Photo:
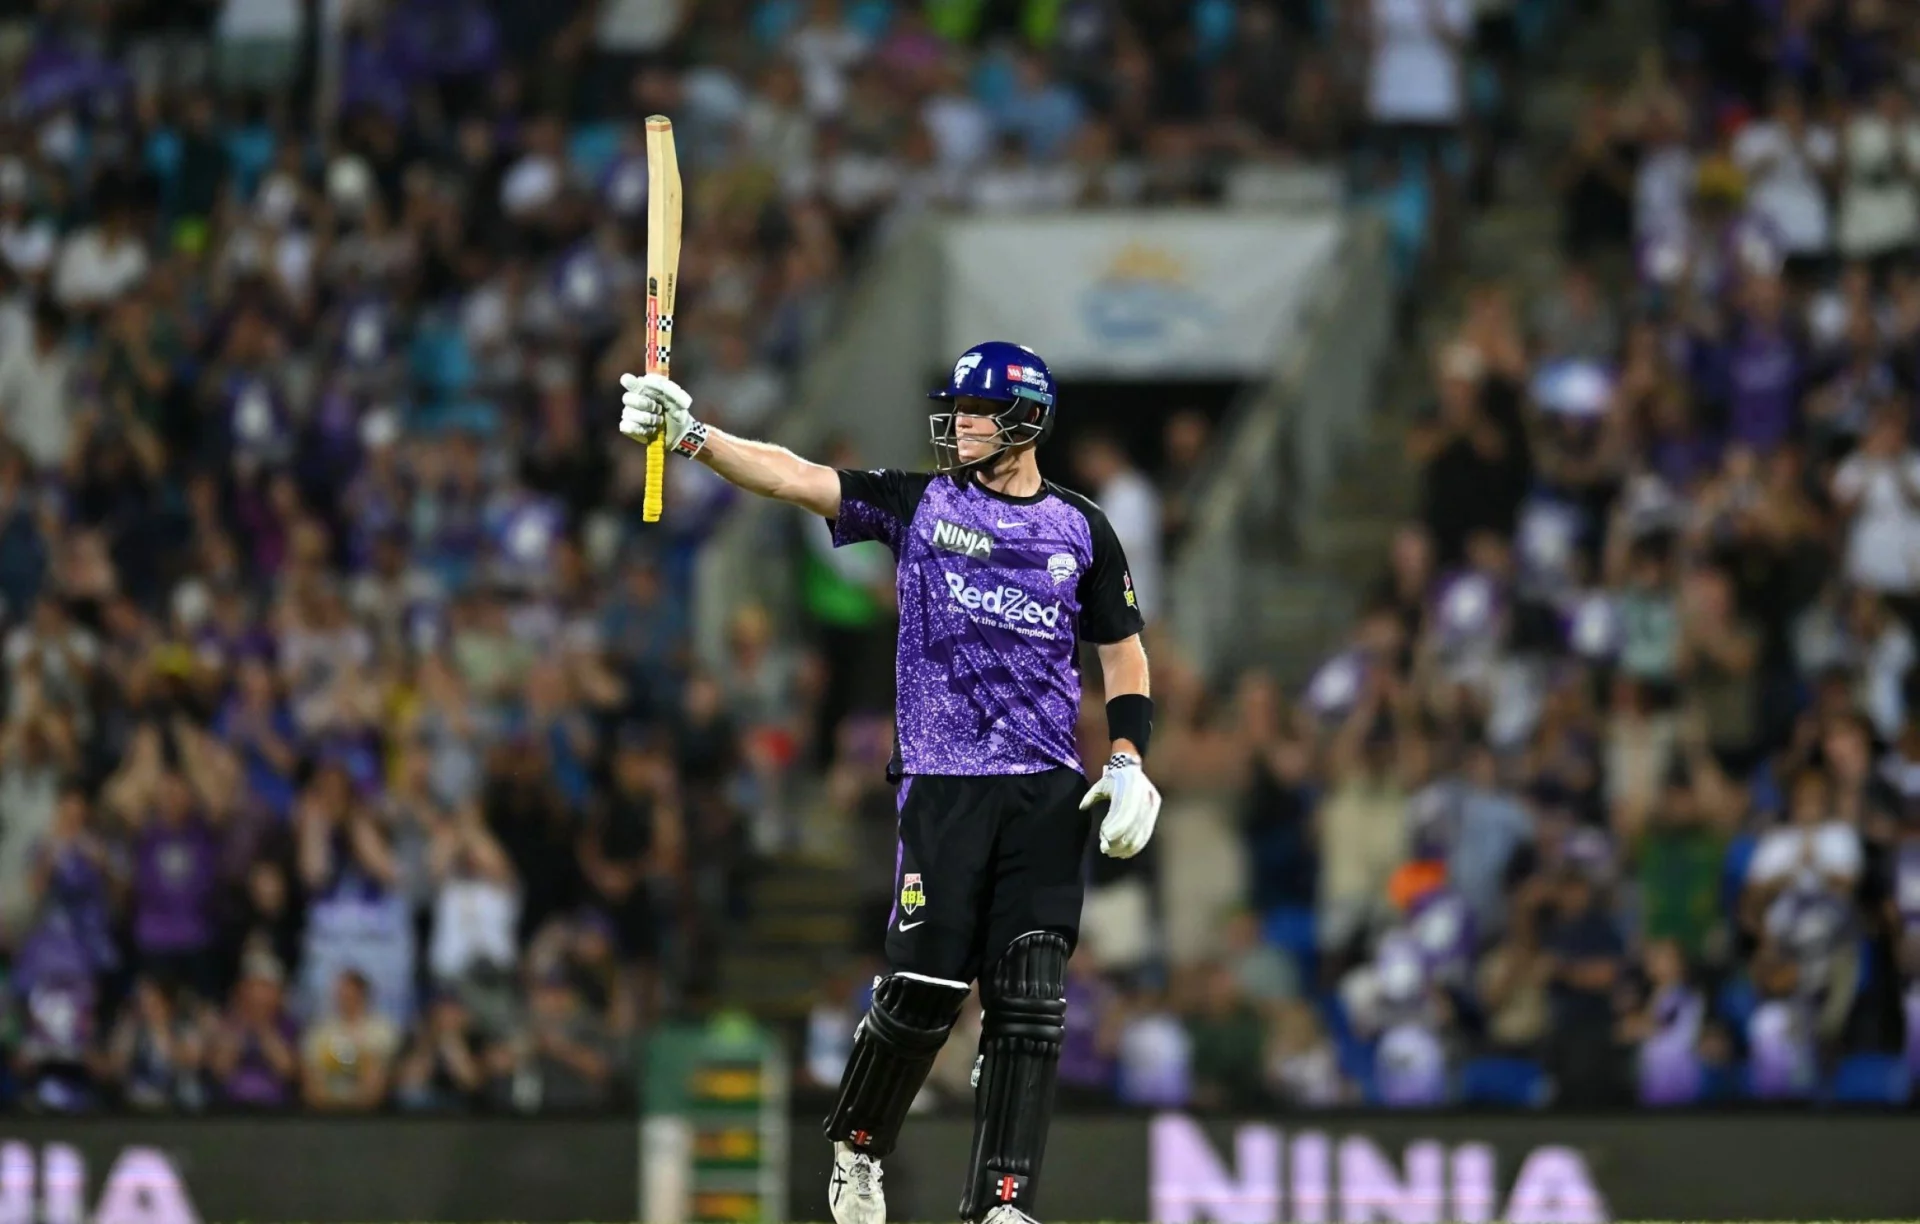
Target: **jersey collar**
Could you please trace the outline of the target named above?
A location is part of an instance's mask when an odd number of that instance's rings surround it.
[[[1049,496],[1052,491],[1050,484],[1043,478],[1039,488],[1033,494],[1022,496],[1006,494],[989,488],[978,480],[975,473],[968,471],[965,475],[966,484],[974,490],[992,499],[1006,504],[1019,505],[1030,505],[1040,502]]]

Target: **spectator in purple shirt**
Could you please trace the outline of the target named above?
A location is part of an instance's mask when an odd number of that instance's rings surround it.
[[[43,1109],[60,1112],[82,1111],[96,1104],[97,1084],[102,1067],[97,1042],[98,983],[80,972],[60,971],[37,975],[20,983],[23,1018],[23,1034],[17,1060],[23,1090]]]
[[[498,30],[489,5],[478,0],[410,0],[390,7],[387,44],[391,61],[401,73],[416,79],[433,81],[442,86],[442,100],[453,104],[452,109],[463,109],[483,94],[486,76],[497,63],[499,46]]]
[[[354,18],[343,31],[343,55],[336,101],[343,115],[374,109],[390,115],[402,114],[406,112],[408,82],[401,59],[393,51],[390,39],[378,20],[375,10],[370,7],[353,10]]]
[[[242,1108],[273,1109],[288,1107],[295,1102],[299,1070],[297,1029],[283,1002],[284,972],[270,954],[256,951],[246,957],[240,982],[234,992],[227,1014],[216,1023],[208,1054],[208,1070],[225,1104]]]
[[[1724,342],[1714,349],[1712,359],[1724,397],[1728,439],[1745,443],[1764,456],[1798,433],[1804,374],[1803,345],[1788,316],[1784,285],[1776,275],[1749,275],[1741,285],[1741,308],[1735,315]]]
[[[221,850],[218,806],[211,802],[206,751],[183,721],[164,731],[151,723],[136,732],[127,763],[108,785],[108,803],[132,830],[133,942],[144,971],[165,981],[182,985],[206,997],[215,996],[220,978],[215,919]]]
[[[297,730],[291,713],[278,691],[278,685],[264,658],[243,657],[235,673],[236,689],[213,723],[213,731],[239,754],[249,795],[282,821],[289,816],[296,791],[294,777],[300,762],[297,750]]]
[[[85,792],[77,786],[67,786],[55,802],[53,822],[44,839],[33,848],[31,870],[27,878],[28,913],[38,910],[38,921],[21,946],[18,968],[23,975],[29,972],[37,936],[43,936],[51,923],[70,935],[90,972],[116,969],[117,958],[112,941],[109,885],[114,866],[106,844],[88,828],[89,806]]]
[[[1748,1020],[1746,1033],[1750,1062],[1752,1095],[1761,1100],[1803,1099],[1811,1094],[1817,1075],[1813,1016],[1807,1000],[1801,997],[1798,968],[1789,957],[1766,950],[1756,957],[1751,974],[1763,998]]]
[[[100,878],[91,861],[76,852],[45,856],[39,873],[41,900],[39,918],[22,942],[13,965],[13,986],[21,1012],[21,1042],[16,1059],[22,1087],[43,1109],[65,1111],[92,1107],[100,1065],[96,1023],[101,973],[114,968],[113,948],[106,943],[105,914],[95,906]]]
[[[1686,967],[1679,945],[1671,940],[1661,940],[1649,945],[1644,956],[1649,989],[1643,1006],[1623,1020],[1622,1037],[1637,1045],[1638,1096],[1642,1105],[1689,1105],[1699,1099],[1704,1081],[1700,1046],[1707,1012],[1704,997],[1686,981]]]

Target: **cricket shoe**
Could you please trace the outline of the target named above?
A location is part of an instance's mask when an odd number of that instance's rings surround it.
[[[829,1205],[836,1224],[886,1224],[885,1200],[882,1185],[882,1170],[879,1160],[842,1142],[836,1142],[834,1169],[829,1189]]]
[[[1034,1218],[1010,1204],[1000,1204],[991,1209],[983,1219],[980,1224],[1040,1224]]]

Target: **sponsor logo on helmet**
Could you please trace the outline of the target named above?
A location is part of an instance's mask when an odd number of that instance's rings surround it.
[[[1050,556],[1047,561],[1047,570],[1054,583],[1057,585],[1073,575],[1077,567],[1077,560],[1069,553],[1057,553]]]
[[[981,560],[988,558],[993,550],[993,538],[984,532],[954,524],[945,520],[936,520],[931,541],[936,548]]]
[[[1006,375],[1009,380],[1032,387],[1044,388],[1047,383],[1047,376],[1040,370],[1031,366],[1015,364],[1009,364],[1006,368]]]
[[[972,618],[978,623],[993,623],[1032,636],[1052,638],[1050,631],[1058,626],[1061,613],[1061,603],[1042,605],[1020,588],[1007,585],[982,588],[969,585],[964,577],[949,571],[945,576],[953,602],[965,611],[987,614]]]
[[[953,367],[952,382],[956,388],[962,386],[967,376],[980,364],[982,357],[979,353],[970,352],[961,356]]]

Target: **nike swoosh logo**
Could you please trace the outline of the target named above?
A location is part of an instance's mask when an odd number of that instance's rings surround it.
[[[925,924],[926,919],[910,923],[903,921],[898,924],[898,929],[903,932],[911,930]]]
[[[1028,525],[1026,522],[1005,522],[996,520],[996,527],[1003,530],[1021,527]]]

